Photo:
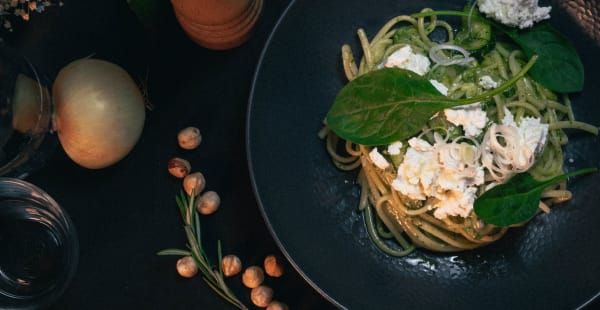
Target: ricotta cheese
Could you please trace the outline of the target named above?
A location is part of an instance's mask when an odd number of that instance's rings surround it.
[[[423,201],[425,207],[433,209],[435,218],[443,219],[449,216],[456,216],[467,217],[472,210],[478,185],[484,184],[484,169],[479,163],[478,151],[475,146],[465,143],[447,143],[440,136],[436,136],[434,146],[419,138],[411,138],[403,161],[398,168],[396,179],[392,183],[392,187],[410,199]]]
[[[389,167],[390,165],[389,163],[382,154],[378,151],[377,147],[374,147],[369,154],[369,156],[374,165],[381,169],[385,169]]]
[[[466,136],[473,137],[479,136],[486,125],[488,121],[487,116],[480,103],[472,104],[444,110],[444,114],[447,120],[454,125],[462,127]]]
[[[498,86],[498,83],[491,78],[490,76],[486,75],[484,76],[482,76],[479,80],[479,86],[487,90],[495,88]]]
[[[394,142],[389,145],[388,146],[387,150],[390,155],[400,155],[401,153],[401,149],[403,145],[401,141],[397,141],[395,142]]]
[[[411,138],[408,142],[409,146],[404,156],[404,159],[398,168],[397,177],[392,183],[392,187],[411,199],[416,200],[425,200],[430,192],[432,192],[431,188],[433,181],[438,169],[438,163],[435,159],[434,148],[427,141],[417,138]]]
[[[551,7],[538,7],[538,0],[478,0],[478,6],[480,11],[490,17],[506,25],[516,27],[522,29],[531,27],[533,24],[542,20],[550,18]]]
[[[525,172],[534,164],[535,156],[542,151],[547,139],[548,128],[548,124],[542,124],[539,118],[529,117],[522,117],[520,124],[516,123],[512,114],[508,109],[504,110],[505,115],[501,124],[493,124],[486,133],[482,142],[482,164],[489,172],[496,182],[502,182],[516,173]]]
[[[416,73],[422,76],[429,71],[430,63],[429,58],[423,55],[417,53],[413,53],[413,51],[410,45],[406,45],[392,53],[388,58],[383,61],[382,65],[385,67],[395,67],[411,71]]]
[[[504,111],[505,115],[502,121],[502,124],[512,126],[518,128],[518,131],[521,145],[528,149],[535,155],[539,154],[545,145],[548,131],[548,124],[542,124],[539,118],[529,117],[523,117],[519,125],[517,125],[511,112],[505,108]]]
[[[437,199],[431,204],[434,209],[434,216],[439,219],[443,219],[449,216],[454,216],[467,217],[471,213],[476,196],[477,188],[475,187],[469,187],[464,192],[456,191],[449,191],[442,200]]]

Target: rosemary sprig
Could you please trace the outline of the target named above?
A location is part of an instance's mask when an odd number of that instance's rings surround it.
[[[194,206],[195,193],[188,195],[182,190],[179,195],[175,197],[176,202],[179,208],[184,224],[184,228],[188,243],[187,246],[188,250],[176,249],[166,249],[158,252],[159,255],[192,256],[202,274],[202,278],[207,284],[211,288],[224,299],[238,308],[244,310],[248,309],[234,294],[224,281],[224,276],[219,263],[216,267],[211,263],[209,258],[203,248],[201,240],[200,218]],[[219,262],[222,260],[222,253],[220,240],[217,241],[217,256]]]

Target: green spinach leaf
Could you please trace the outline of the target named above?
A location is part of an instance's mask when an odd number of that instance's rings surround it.
[[[549,89],[561,93],[568,93],[582,91],[584,83],[584,68],[582,63],[576,50],[564,36],[547,23],[543,23],[526,30],[506,30],[505,33],[521,47],[528,58],[534,55],[539,55],[539,60],[529,73],[534,79]]]
[[[530,28],[520,30],[508,27],[492,20],[479,16],[470,16],[479,22],[487,22],[509,37],[522,48],[528,58],[534,55],[538,55],[540,59],[537,64],[531,71],[531,76],[537,81],[549,89],[561,93],[568,93],[582,91],[584,83],[584,69],[580,58],[574,46],[558,31],[546,22],[538,24]],[[411,15],[413,18],[435,16],[454,16],[469,17],[468,12],[440,10],[423,12]]]
[[[518,74],[498,87],[475,97],[464,99],[452,99],[443,95],[425,78],[413,72],[397,68],[385,68],[373,71],[358,77],[349,82],[338,94],[327,115],[327,124],[336,134],[344,139],[358,144],[369,145],[381,145],[404,140],[418,133],[435,113],[444,109],[478,102],[502,92],[513,84],[524,75],[533,65],[538,58],[534,55]]]
[[[339,135],[346,140],[365,145],[374,145],[387,144],[418,133],[429,118],[439,110],[459,105],[454,101],[443,95],[426,79],[413,72],[396,68],[384,68],[361,76],[353,80],[339,92],[334,103],[327,116],[327,123]]]
[[[587,168],[555,177],[545,181],[537,181],[532,176],[527,173],[517,174],[506,182],[491,189],[483,194],[475,200],[474,206],[474,210],[477,216],[482,220],[487,223],[503,227],[524,222],[528,220],[535,215],[538,209],[541,194],[545,188],[569,177],[582,174],[596,172],[597,168]]]

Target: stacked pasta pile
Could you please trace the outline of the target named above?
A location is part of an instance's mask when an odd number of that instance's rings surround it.
[[[473,211],[466,216],[435,217],[434,209],[423,200],[413,199],[392,187],[407,148],[398,155],[384,154],[392,164],[385,168],[378,166],[370,155],[375,147],[343,141],[326,124],[320,135],[326,142],[327,149],[337,167],[344,170],[361,169],[357,179],[362,189],[359,208],[363,213],[369,234],[377,246],[390,255],[405,256],[417,247],[443,252],[450,252],[476,248],[494,242],[503,236],[509,227],[500,227],[483,222]],[[370,41],[362,28],[357,31],[362,50],[362,58],[356,62],[349,44],[342,47],[342,57],[345,74],[350,81],[364,74],[380,69],[388,56],[408,45],[417,54],[428,56],[434,64],[428,72],[427,77],[439,81],[448,86],[447,96],[455,99],[474,97],[485,91],[477,82],[483,75],[492,76],[499,81],[506,81],[521,71],[526,59],[522,50],[511,44],[498,41],[484,46],[475,54],[458,45],[455,31],[449,23],[435,16],[425,17],[414,17],[403,15],[389,20]],[[509,133],[500,126],[491,134],[468,137],[463,134],[455,134],[441,115],[435,115],[417,137],[431,143],[440,141],[456,149],[450,151],[458,152],[461,144],[466,143],[479,149],[482,144],[495,146],[494,158],[486,157],[479,152],[471,159],[485,166],[485,181],[477,190],[477,196],[519,172],[527,172],[539,180],[545,180],[563,173],[563,146],[569,141],[562,129],[577,128],[597,134],[597,128],[575,120],[569,97],[557,95],[526,75],[517,81],[510,89],[492,97],[481,103],[491,124],[500,124],[510,115],[517,123],[526,118],[537,118],[543,124],[547,124],[547,140],[534,161],[521,170],[515,165],[506,164],[502,159],[510,150]],[[540,211],[548,212],[550,205],[570,199],[571,194],[566,187],[566,182],[562,181],[544,190],[539,207]],[[430,39],[432,32],[444,30],[446,42],[435,42]],[[385,239],[394,239],[397,244],[391,244]]]

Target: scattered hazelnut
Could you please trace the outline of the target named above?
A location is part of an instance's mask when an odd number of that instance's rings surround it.
[[[194,276],[198,273],[199,270],[197,265],[193,258],[190,256],[185,256],[177,260],[176,267],[178,272],[181,276],[186,278],[190,278]]]
[[[189,161],[186,160],[181,158],[175,157],[168,161],[168,170],[170,174],[178,178],[183,178],[189,174],[191,169],[191,165],[190,165]]]
[[[201,136],[199,128],[189,126],[183,129],[179,132],[177,138],[179,146],[184,149],[188,150],[192,150],[198,147],[201,141]]]
[[[223,256],[222,260],[221,265],[223,273],[226,277],[234,276],[240,272],[242,267],[241,260],[235,255],[230,255]]]
[[[264,269],[267,275],[268,275],[272,277],[280,277],[283,273],[283,266],[280,260],[274,255],[269,255],[265,257],[264,262]]]
[[[249,288],[255,288],[261,285],[264,280],[264,272],[262,268],[258,266],[251,266],[247,268],[246,269],[242,275],[242,281],[245,286]]]
[[[202,173],[198,172],[193,173],[189,174],[183,179],[183,187],[187,194],[191,196],[193,190],[195,195],[198,195],[205,188],[206,182],[204,177]]]
[[[288,304],[282,303],[283,302],[272,300],[266,308],[266,310],[287,310],[290,308],[286,305]]]
[[[207,215],[214,213],[219,208],[220,204],[220,197],[216,192],[212,191],[208,191],[202,194],[198,200],[197,209],[200,214]]]
[[[267,307],[271,302],[274,294],[273,289],[269,287],[264,285],[259,285],[261,286],[256,287],[251,290],[251,299],[254,304],[259,307]]]

